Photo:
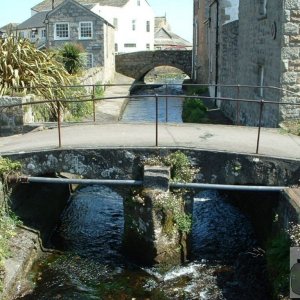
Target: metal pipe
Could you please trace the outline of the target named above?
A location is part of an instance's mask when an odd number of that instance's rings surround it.
[[[73,184],[90,185],[94,184],[109,185],[142,186],[144,181],[140,180],[121,180],[93,179],[79,179],[59,178],[37,177],[26,177],[28,176],[14,177],[11,176],[7,179],[11,182],[30,183],[44,183],[67,184]],[[280,192],[288,187],[282,186],[258,186],[236,185],[215,184],[199,183],[187,183],[171,182],[169,187],[175,188],[198,189],[204,189],[227,190],[246,191],[269,192]]]
[[[260,103],[260,111],[259,120],[258,135],[257,139],[256,154],[258,154],[260,141],[260,137],[262,124],[262,116],[263,110],[264,100],[262,99]]]
[[[60,101],[57,101],[57,114],[58,112],[57,119],[58,133],[59,143],[59,147],[60,149],[62,145],[61,140],[61,106]]]
[[[236,114],[237,112],[236,119],[236,125],[239,125],[240,121],[239,123],[240,113],[240,101],[237,101],[237,110]],[[237,86],[237,99],[239,99],[240,92],[240,88],[238,84]]]
[[[175,188],[199,189],[208,189],[223,190],[244,191],[269,192],[279,192],[283,190],[288,187],[280,186],[256,186],[236,185],[212,184],[196,183],[179,183],[175,182],[177,183],[170,183],[170,187]]]
[[[93,121],[96,122],[96,111],[95,96],[95,85],[93,85],[92,89],[92,93],[93,109]]]
[[[156,131],[155,135],[156,137],[155,146],[158,147],[158,96],[156,93],[155,95],[156,111],[156,120],[155,118],[156,126]]]
[[[168,123],[168,84],[166,84],[166,123]]]
[[[19,180],[22,183],[45,183],[66,184],[73,184],[90,185],[94,184],[113,185],[122,185],[137,186],[141,186],[143,183],[143,181],[133,180],[118,180],[96,179],[78,179],[58,178],[36,177],[20,177]]]

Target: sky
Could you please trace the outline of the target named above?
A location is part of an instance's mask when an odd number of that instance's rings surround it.
[[[148,2],[153,9],[156,16],[163,16],[166,14],[168,20],[171,26],[172,31],[188,41],[192,42],[192,25],[193,21],[192,17],[193,13],[193,0],[148,0]],[[42,1],[43,0],[1,0],[0,19],[0,27],[1,27],[9,23],[20,23],[24,21],[30,17],[30,8]]]

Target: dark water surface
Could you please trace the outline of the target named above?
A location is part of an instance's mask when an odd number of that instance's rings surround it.
[[[256,245],[252,229],[247,219],[235,208],[226,202],[218,193],[211,191],[205,191],[198,194],[195,198],[193,217],[192,244],[192,251],[193,261],[183,266],[179,266],[167,271],[154,268],[145,268],[131,264],[123,256],[121,252],[123,225],[123,201],[121,196],[110,188],[103,186],[89,186],[81,189],[71,198],[68,206],[62,215],[61,222],[53,237],[53,242],[56,247],[65,251],[63,255],[52,255],[37,262],[31,274],[32,290],[26,295],[17,299],[80,299],[151,299],[155,300],[166,299],[266,299],[264,295],[257,294],[255,286],[249,288],[255,295],[249,295],[248,286],[258,284],[240,276],[236,276],[235,261],[240,254],[251,249]],[[245,270],[251,273],[254,264],[259,265],[259,261],[254,260]]]

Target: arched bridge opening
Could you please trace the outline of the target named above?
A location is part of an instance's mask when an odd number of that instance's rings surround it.
[[[145,75],[153,69],[157,67],[166,66],[174,67],[180,70],[188,76],[191,77],[192,67],[192,50],[159,50],[157,51],[145,51],[122,54],[116,55],[116,71],[122,74],[132,78],[136,79],[136,81],[143,81]]]

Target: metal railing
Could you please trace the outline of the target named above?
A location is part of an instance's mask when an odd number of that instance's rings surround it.
[[[278,100],[284,95],[291,95],[300,99],[300,94],[281,88],[270,86],[235,85],[193,84],[187,84],[163,83],[159,84],[108,84],[86,85],[82,85],[41,87],[37,86],[28,88],[31,93],[34,89],[43,88],[61,89],[84,88],[89,88],[92,92],[86,96],[57,99],[45,100],[14,104],[2,105],[0,107],[0,114],[6,109],[10,109],[15,107],[53,103],[55,103],[57,110],[58,146],[60,149],[62,146],[62,137],[61,133],[62,121],[62,105],[67,103],[80,102],[88,102],[92,101],[93,105],[93,122],[96,122],[96,104],[98,101],[115,99],[150,98],[155,99],[155,146],[159,146],[159,98],[166,98],[166,103],[165,107],[166,113],[166,122],[168,122],[168,101],[173,98],[192,99],[205,99],[213,101],[227,101],[236,102],[237,111],[236,114],[236,124],[239,125],[240,103],[250,103],[254,105],[259,105],[258,128],[256,147],[256,154],[259,154],[259,149],[263,116],[263,113],[265,105],[275,105],[279,106],[284,105],[290,105],[300,107],[300,103],[288,102],[281,102],[263,99],[251,99],[239,98],[241,89],[245,88],[271,90],[278,92]],[[236,88],[237,97],[213,97],[202,95],[178,95],[168,94],[171,86],[178,86],[176,85],[184,87],[205,87],[230,88]],[[117,87],[119,86],[126,86],[131,87],[131,91],[134,88],[165,86],[165,94],[159,94],[151,95],[147,94],[143,95],[126,95],[106,97],[104,96],[96,97],[96,88],[100,86],[104,90],[109,87]]]

